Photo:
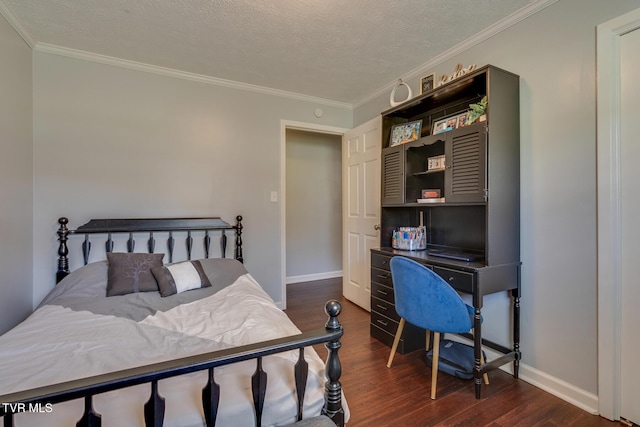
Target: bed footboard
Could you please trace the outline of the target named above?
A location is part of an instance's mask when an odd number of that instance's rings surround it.
[[[93,408],[92,399],[94,395],[135,385],[150,383],[150,397],[144,408],[146,426],[162,426],[164,417],[164,400],[158,392],[158,380],[207,369],[209,380],[202,393],[202,402],[207,426],[214,426],[219,403],[220,389],[214,378],[214,371],[216,367],[247,360],[256,360],[256,370],[252,378],[252,388],[256,426],[260,427],[267,386],[267,374],[262,369],[262,357],[297,349],[299,354],[294,373],[298,403],[297,420],[303,420],[302,411],[308,368],[304,358],[304,348],[324,342],[328,352],[326,364],[327,379],[325,387],[325,403],[323,414],[329,417],[339,427],[344,427],[344,410],[342,405],[341,366],[338,355],[343,329],[338,319],[342,309],[338,301],[328,301],[324,308],[329,318],[324,328],[297,335],[219,351],[91,377],[0,396],[0,414],[3,418],[5,427],[13,427],[13,415],[24,411],[28,408],[39,407],[80,398],[85,399],[85,411],[77,427],[101,426],[101,417]]]

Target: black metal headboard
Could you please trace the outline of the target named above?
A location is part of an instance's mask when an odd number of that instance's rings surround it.
[[[113,245],[112,234],[128,234],[127,247],[127,252],[133,252],[135,247],[134,233],[150,233],[147,242],[147,251],[153,254],[155,247],[154,232],[168,232],[167,247],[169,262],[173,262],[173,254],[175,243],[173,232],[187,232],[186,243],[187,256],[190,260],[193,246],[193,239],[191,235],[192,231],[205,231],[203,238],[205,257],[209,257],[211,239],[209,231],[221,231],[220,242],[222,258],[226,254],[227,237],[224,230],[235,230],[235,245],[234,258],[243,263],[242,240],[242,216],[238,215],[236,219],[236,225],[232,226],[218,217],[198,218],[152,218],[130,219],[93,219],[74,230],[67,229],[68,218],[62,217],[58,219],[59,227],[57,232],[59,244],[58,249],[58,265],[56,275],[56,284],[70,273],[67,242],[69,235],[81,234],[85,236],[82,248],[85,266],[88,262],[91,249],[90,234],[106,234],[105,251],[108,253],[113,251]]]

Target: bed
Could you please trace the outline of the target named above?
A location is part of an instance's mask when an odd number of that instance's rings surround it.
[[[343,331],[338,319],[341,308],[337,301],[328,301],[325,308],[329,321],[320,329],[302,334],[243,266],[242,217],[238,216],[234,227],[219,218],[121,219],[93,220],[71,231],[66,218],[59,218],[57,285],[26,320],[0,337],[0,414],[5,426],[181,426],[233,426],[327,425],[343,426],[349,416],[339,380],[341,369],[338,352]],[[83,266],[70,272],[70,242],[78,244]],[[93,239],[103,237],[106,260],[94,260]],[[177,235],[184,235],[184,260],[174,262]],[[235,234],[234,258],[227,258],[227,231]],[[203,258],[193,259],[194,238],[202,239]],[[322,343],[328,350],[325,364],[311,346]],[[114,251],[114,243],[120,234],[126,237],[126,251]],[[211,258],[212,238],[218,238],[220,258]],[[166,238],[166,250],[156,253],[156,240]],[[136,242],[142,238],[147,244],[144,252],[135,252]]]

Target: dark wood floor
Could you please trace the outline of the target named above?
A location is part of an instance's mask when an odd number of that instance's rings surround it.
[[[489,373],[490,384],[483,387],[481,400],[475,398],[473,381],[460,380],[445,374],[438,375],[438,400],[430,400],[430,369],[427,365],[423,350],[404,355],[396,354],[392,368],[387,368],[386,364],[390,349],[369,336],[369,313],[342,297],[341,278],[287,285],[287,314],[302,331],[312,330],[323,326],[326,319],[324,304],[328,299],[336,299],[343,304],[343,313],[339,316],[345,332],[339,353],[342,364],[342,385],[351,413],[350,427],[381,427],[456,426],[472,427],[491,426],[524,426],[618,427],[622,425],[588,413],[546,392],[499,370]],[[326,349],[320,345],[316,349],[322,358],[326,358]]]

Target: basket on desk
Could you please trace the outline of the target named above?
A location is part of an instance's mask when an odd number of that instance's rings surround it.
[[[392,232],[392,246],[394,249],[407,250],[426,250],[426,238],[427,230],[423,225],[418,227],[400,227]]]

